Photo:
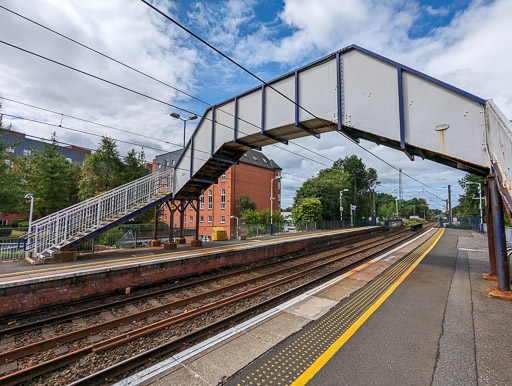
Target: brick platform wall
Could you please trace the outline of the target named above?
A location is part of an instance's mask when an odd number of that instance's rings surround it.
[[[95,295],[115,292],[126,288],[154,284],[180,278],[188,277],[217,270],[221,268],[243,266],[286,255],[293,255],[316,251],[339,246],[345,243],[349,237],[351,241],[359,241],[383,232],[385,228],[377,228],[366,231],[361,231],[355,234],[350,232],[305,239],[299,241],[295,240],[278,244],[260,246],[246,249],[201,256],[179,260],[173,260],[122,268],[113,267],[102,272],[86,273],[79,273],[71,277],[52,278],[29,284],[15,283],[0,288],[0,317],[27,312],[50,305],[65,303],[79,299],[94,298]]]

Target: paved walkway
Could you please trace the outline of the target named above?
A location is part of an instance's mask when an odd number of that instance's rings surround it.
[[[206,385],[291,384],[295,381],[312,385],[398,385],[512,385],[512,336],[509,332],[512,318],[512,303],[487,297],[487,290],[494,283],[482,280],[482,273],[488,272],[487,239],[476,232],[447,229],[435,245],[433,231],[429,235],[432,246],[428,250],[425,237],[374,261],[362,270],[346,274],[315,290],[213,338],[124,381],[119,384]],[[309,361],[309,356],[314,358],[304,372],[297,365]],[[333,335],[340,328],[344,328],[339,338]],[[420,250],[407,254],[421,245]]]

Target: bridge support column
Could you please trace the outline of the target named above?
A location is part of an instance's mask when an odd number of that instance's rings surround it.
[[[486,180],[486,187],[485,191],[486,199],[486,207],[485,205],[486,212],[487,234],[488,242],[489,264],[489,273],[484,273],[483,278],[487,280],[492,280],[497,281],[496,262],[495,248],[494,241],[494,225],[492,211],[491,186],[493,178],[492,176],[488,176]]]
[[[158,247],[162,244],[158,238],[158,222],[159,218],[158,217],[160,207],[159,205],[155,207],[154,222],[153,233],[153,237],[151,241],[150,242],[150,246],[153,247]]]
[[[164,249],[176,249],[178,244],[174,242],[174,212],[175,208],[174,204],[174,200],[172,200],[171,205],[168,200],[166,203],[168,210],[169,208],[170,216],[169,233],[169,237],[168,241],[164,242]]]
[[[506,251],[506,243],[503,204],[495,178],[488,179],[490,191],[492,221],[494,228],[494,238],[493,236],[495,254],[497,278],[498,280],[498,287],[489,289],[488,292],[489,296],[503,299],[512,300],[512,291],[510,291],[510,279],[509,266]]]
[[[196,218],[195,235],[195,240],[191,241],[191,246],[198,247],[202,246],[202,242],[199,238],[199,197],[197,197],[195,201],[195,208],[191,201],[190,205],[195,209]]]
[[[180,200],[180,204],[179,205],[178,210],[180,213],[180,229],[179,236],[176,240],[177,244],[185,244],[184,232],[184,228],[185,208],[186,208],[185,204],[185,200]]]

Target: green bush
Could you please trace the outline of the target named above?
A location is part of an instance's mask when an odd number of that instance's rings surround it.
[[[12,229],[4,228],[0,228],[0,237],[7,237],[11,235],[12,233]]]

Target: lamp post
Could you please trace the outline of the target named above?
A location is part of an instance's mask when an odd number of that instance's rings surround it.
[[[30,204],[29,219],[28,232],[26,233],[30,234],[31,233],[32,221],[33,212],[34,196],[33,194],[26,194],[24,198],[27,200],[30,199]],[[26,252],[26,256],[27,258],[29,253],[27,250]]]
[[[229,217],[232,219],[236,219],[236,225],[237,227],[236,232],[236,236],[238,240],[239,234],[239,218],[233,215]]]
[[[271,190],[270,203],[271,204],[270,211],[270,235],[273,235],[273,199],[274,201],[273,192],[273,184],[274,180],[279,180],[283,177],[279,176],[277,176],[271,179],[271,187],[270,185]]]
[[[343,192],[346,192],[350,190],[348,189],[342,189],[344,190],[340,190],[339,194],[340,206],[340,215],[341,225],[343,228],[343,207],[342,200]]]
[[[482,184],[478,182],[472,182],[470,181],[465,184],[478,184],[479,196],[479,198],[475,198],[474,196],[471,198],[479,200],[479,204],[480,220],[480,232],[483,233],[483,218],[482,193]]]
[[[198,116],[196,115],[192,115],[187,118],[188,119],[181,118],[181,116],[177,113],[174,112],[170,114],[171,117],[182,120],[184,124],[183,129],[183,148],[185,148],[185,142],[186,126],[186,122],[190,120],[194,120],[198,118]]]

